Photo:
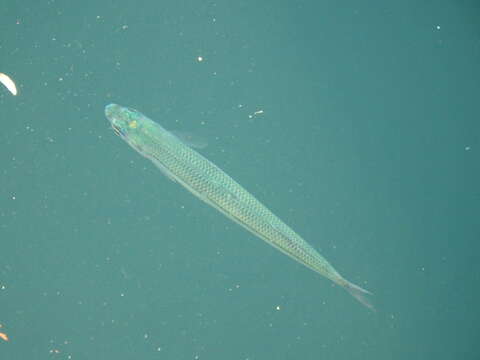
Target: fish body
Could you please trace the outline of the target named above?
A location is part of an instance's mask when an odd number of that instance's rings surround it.
[[[150,160],[170,179],[182,185],[199,198],[239,224],[252,233],[305,266],[322,275],[343,287],[368,308],[374,309],[366,295],[370,293],[342,277],[326,259],[299,235],[281,220],[251,194],[216,165],[185,144],[174,135],[155,122],[136,110],[114,104],[106,105],[105,113],[114,131],[134,149],[142,155]]]

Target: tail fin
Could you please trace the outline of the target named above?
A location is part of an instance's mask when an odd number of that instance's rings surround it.
[[[344,288],[354,297],[361,303],[365,306],[371,310],[375,312],[375,308],[368,297],[369,296],[373,295],[372,293],[350,282],[346,281],[343,285]]]

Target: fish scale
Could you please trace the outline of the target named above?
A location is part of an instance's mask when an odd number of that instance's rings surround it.
[[[195,195],[255,235],[305,266],[322,275],[343,287],[353,296],[364,305],[373,310],[373,306],[367,297],[371,293],[343,278],[322,255],[250,193],[217,166],[180,140],[157,123],[136,110],[115,104],[106,105],[105,113],[114,131],[134,149],[142,155],[152,161],[166,176],[182,185]]]

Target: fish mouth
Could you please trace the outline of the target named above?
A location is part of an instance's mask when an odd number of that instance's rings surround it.
[[[118,111],[119,107],[119,105],[115,104],[112,103],[105,106],[105,114],[107,118],[111,119],[116,112]]]

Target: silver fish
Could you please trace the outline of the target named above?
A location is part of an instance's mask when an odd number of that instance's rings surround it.
[[[374,308],[367,296],[370,292],[350,282],[340,275],[335,269],[323,256],[251,194],[213,163],[185,144],[157,123],[135,110],[114,104],[106,105],[105,113],[114,131],[134,149],[142,155],[150,160],[170,179],[182,185],[196,196],[274,247],[307,267],[331,280],[344,288],[353,296],[364,305],[374,311]]]

